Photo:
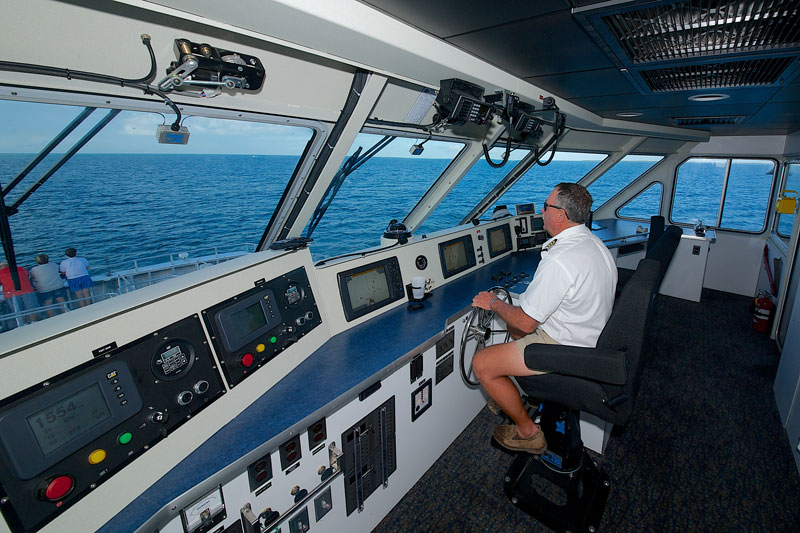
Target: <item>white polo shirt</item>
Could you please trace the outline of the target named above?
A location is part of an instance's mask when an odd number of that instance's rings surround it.
[[[560,344],[587,347],[594,347],[612,311],[617,281],[617,270],[612,254],[599,238],[593,235],[587,227],[579,225],[564,230],[555,237],[545,242],[542,248],[541,260],[530,284],[519,300],[522,310],[539,323],[542,330]]]

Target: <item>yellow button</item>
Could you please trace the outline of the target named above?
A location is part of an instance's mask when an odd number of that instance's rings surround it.
[[[266,347],[265,346],[263,343],[261,343],[256,346],[256,351],[260,353],[264,351]]]
[[[97,449],[90,453],[88,460],[89,464],[98,464],[104,461],[107,455],[105,450],[101,449]]]

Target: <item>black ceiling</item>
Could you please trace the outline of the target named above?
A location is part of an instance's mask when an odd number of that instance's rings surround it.
[[[749,135],[790,134],[800,130],[800,3],[795,0],[700,0],[660,1],[646,0],[607,2],[587,0],[507,0],[495,2],[468,0],[363,0],[365,3],[456,46],[581,107],[607,118],[620,118],[617,113],[634,112],[643,114],[631,120],[669,126],[677,125],[677,119],[695,119],[703,125],[691,126],[718,135]],[[713,102],[689,101],[690,96],[709,93],[724,94],[727,98]],[[734,124],[708,125],[704,122],[721,122],[713,117],[738,117]]]

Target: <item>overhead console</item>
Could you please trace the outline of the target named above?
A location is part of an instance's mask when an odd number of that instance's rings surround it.
[[[232,297],[203,311],[205,322],[211,334],[211,339],[223,366],[224,375],[230,387],[235,386],[321,323],[321,317],[304,268],[300,267],[280,277],[260,283],[252,289]]]
[[[476,266],[476,258],[471,236],[468,234],[457,238],[443,242],[438,245],[443,277],[446,279],[454,275]]]
[[[193,315],[149,334],[69,371],[53,377],[4,400],[0,406],[0,496],[3,500],[2,513],[13,531],[35,531],[74,504],[117,471],[138,457],[224,393],[224,387],[211,354],[198,315]]]
[[[405,296],[404,286],[397,257],[391,257],[338,273],[337,277],[340,294],[346,319],[349,322],[400,299]]]

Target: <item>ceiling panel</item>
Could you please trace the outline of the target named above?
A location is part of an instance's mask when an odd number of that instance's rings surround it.
[[[431,34],[444,38],[466,33],[566,8],[564,2],[557,0],[536,1],[524,0],[505,0],[496,2],[465,0],[361,0],[366,4],[370,5]]]
[[[526,19],[447,39],[450,42],[518,76],[525,78],[577,71],[610,68],[614,66],[609,58],[597,48],[581,27],[572,17],[568,10]]]
[[[604,69],[591,70],[544,76],[537,76],[526,78],[530,83],[553,92],[564,98],[570,99],[593,96],[628,95],[640,95],[627,76],[615,68]]]
[[[795,34],[800,24],[800,2],[785,0],[738,0],[734,2],[703,0],[612,0],[554,0],[486,2],[447,0],[363,0],[369,4],[451,43],[562,98],[604,117],[615,117],[621,111],[638,111],[644,114],[635,121],[672,126],[670,118],[677,116],[698,116],[749,115],[741,124],[702,127],[716,134],[763,134],[800,132],[800,67],[800,45]],[[723,88],[728,80],[723,66],[727,61],[791,56],[790,66],[768,87]],[[702,91],[677,90],[654,94],[639,74],[644,69],[681,67],[694,73],[693,83],[712,88]],[[649,23],[648,28],[629,27],[631,43],[619,43],[607,22],[624,20],[627,12]],[[639,65],[625,55],[632,45],[635,50],[661,50],[669,60]],[[753,21],[721,15],[732,9],[738,13],[765,12],[781,19],[781,32],[759,19]],[[730,94],[728,99],[713,103],[691,103],[687,97],[703,92]],[[759,35],[773,35],[780,38],[778,44],[759,41],[755,45],[743,37],[751,26],[761,28]],[[738,55],[730,55],[727,47],[714,47],[715,39],[742,45]],[[686,44],[690,43],[695,51],[687,56]],[[628,67],[627,73],[619,72],[622,66]],[[695,68],[700,64],[711,65],[707,68]]]

